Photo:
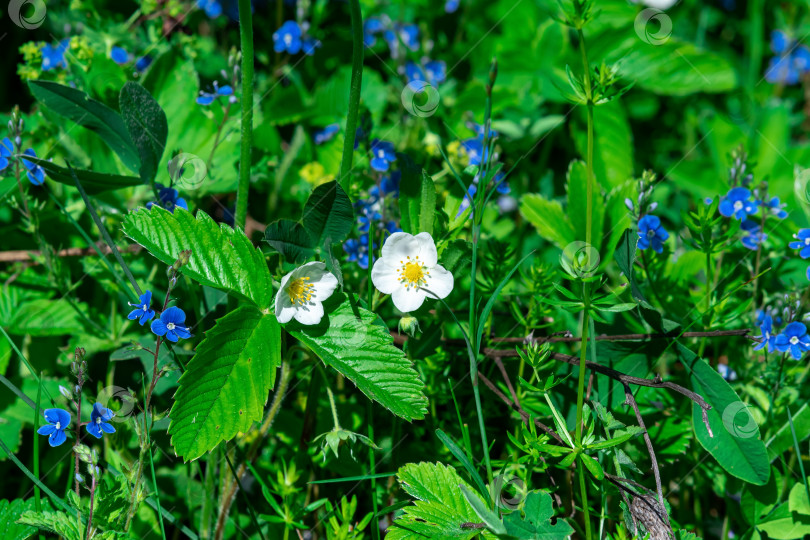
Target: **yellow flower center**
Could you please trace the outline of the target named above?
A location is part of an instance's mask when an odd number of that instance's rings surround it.
[[[426,283],[426,279],[429,274],[426,266],[420,261],[418,255],[414,260],[410,260],[410,256],[404,260],[400,261],[401,267],[398,271],[400,283],[405,284],[406,288],[424,286]]]
[[[312,297],[312,293],[314,286],[310,283],[308,283],[311,277],[302,277],[293,281],[288,285],[287,290],[290,300],[290,302],[296,305],[302,305],[309,302]]]

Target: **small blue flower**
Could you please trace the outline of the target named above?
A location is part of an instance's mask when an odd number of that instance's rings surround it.
[[[497,192],[502,195],[508,195],[511,191],[509,184],[504,180],[505,176],[505,173],[499,172],[494,176],[493,181],[496,187]]]
[[[798,322],[792,322],[785,327],[784,332],[780,334],[776,337],[775,344],[776,348],[781,352],[790,352],[791,356],[796,360],[800,360],[804,352],[810,350],[810,336],[807,335],[807,329],[804,323]]]
[[[810,258],[810,229],[800,229],[796,235],[793,236],[798,240],[789,243],[789,247],[792,249],[798,249],[800,250],[799,254],[802,259],[806,259]]]
[[[771,49],[775,54],[780,55],[788,51],[788,49],[792,41],[785,32],[778,30],[774,30],[771,34],[771,41],[770,43]]]
[[[370,163],[372,168],[378,171],[383,172],[388,171],[391,162],[397,161],[396,155],[393,143],[376,139],[372,143],[371,150],[373,157]]]
[[[448,13],[453,13],[458,10],[460,4],[460,0],[446,0],[445,5],[445,12]]]
[[[662,227],[659,217],[652,215],[645,215],[638,221],[638,236],[639,234],[638,249],[645,250],[652,246],[653,250],[657,253],[663,252],[663,242],[669,238],[669,233]]]
[[[41,52],[42,56],[42,63],[41,67],[42,71],[48,71],[59,67],[66,68],[67,64],[65,58],[65,54],[69,46],[70,40],[68,39],[63,39],[55,46],[47,44],[43,47]]]
[[[382,34],[383,38],[389,46],[391,57],[395,59],[399,58],[399,41],[394,30],[388,29],[385,29]]]
[[[141,57],[136,61],[135,66],[136,71],[141,72],[145,71],[151,64],[153,60],[151,56],[147,55]]]
[[[762,203],[770,212],[773,215],[779,219],[784,219],[789,215],[784,209],[788,205],[785,203],[780,203],[779,197],[774,197],[767,203]]]
[[[382,215],[378,212],[374,211],[367,211],[366,213],[359,216],[358,219],[358,230],[362,232],[367,232],[370,228],[373,223],[382,219]]]
[[[217,18],[222,14],[223,10],[221,5],[218,0],[197,0],[197,6],[205,11],[206,15],[210,18]]]
[[[730,190],[727,195],[723,197],[719,205],[719,210],[722,215],[726,217],[734,217],[742,221],[749,215],[754,214],[757,210],[757,203],[750,200],[751,194],[749,189],[741,187],[735,187]]]
[[[763,313],[762,319],[758,321],[761,333],[761,341],[752,348],[755,350],[760,350],[767,347],[767,352],[769,353],[776,349],[776,337],[773,333],[773,321],[771,315],[765,313],[761,311],[757,313]]]
[[[305,55],[311,56],[315,54],[316,49],[321,47],[321,42],[315,38],[309,37],[305,37],[302,42],[302,49]]]
[[[466,126],[471,130],[483,141],[485,134],[486,130],[486,126],[472,121],[467,121]],[[497,131],[492,129],[490,125],[489,135],[489,139],[493,139],[498,137],[499,135]]]
[[[67,438],[65,432],[69,425],[71,420],[70,414],[65,410],[57,408],[43,410],[43,414],[48,424],[41,427],[37,430],[37,434],[50,436],[48,440],[51,447],[55,447],[64,443]]]
[[[314,143],[318,145],[322,144],[334,138],[340,130],[339,124],[336,123],[325,126],[322,130],[314,132],[313,139]]]
[[[389,221],[389,222],[385,224],[385,230],[389,233],[387,234],[391,235],[397,232],[403,232],[401,228],[399,226],[395,221]]]
[[[363,234],[357,239],[349,239],[344,242],[343,247],[344,251],[348,254],[348,261],[355,262],[363,269],[367,269],[369,261],[368,258],[368,234]]]
[[[399,194],[401,177],[401,171],[395,171],[390,174],[382,177],[380,183],[380,192],[383,197],[390,195],[394,198],[398,198]]]
[[[742,238],[741,241],[744,246],[749,249],[754,250],[767,239],[768,235],[760,231],[761,227],[758,223],[749,219],[742,222],[741,227],[746,233]]]
[[[468,157],[468,165],[480,165],[484,159],[484,161],[488,159],[488,150],[484,149],[482,140],[479,138],[473,138],[462,141],[462,146]]]
[[[116,431],[114,427],[109,423],[114,415],[113,411],[105,407],[100,403],[95,403],[91,412],[91,420],[86,426],[87,432],[98,439],[102,439],[102,433],[115,433]]]
[[[297,54],[302,49],[302,32],[300,26],[294,21],[288,20],[273,34],[274,48],[275,52],[281,53],[285,51],[290,54]]]
[[[218,97],[227,96],[233,96],[233,88],[229,85],[224,85],[220,87],[216,81],[213,84],[214,92],[208,93],[200,90],[200,94],[195,103],[205,106],[212,104]],[[231,97],[232,102],[235,98]]]
[[[437,86],[446,80],[446,64],[442,61],[432,60],[425,63],[424,66],[425,74],[429,83],[435,86]]]
[[[374,46],[376,42],[376,36],[374,35],[383,31],[385,26],[381,19],[374,17],[370,17],[364,21],[364,44],[368,47]]]
[[[718,364],[717,369],[718,373],[727,381],[731,382],[732,381],[737,380],[738,376],[736,372],[727,365],[729,364]]]
[[[128,63],[129,59],[129,55],[127,51],[123,48],[118,46],[113,46],[110,52],[110,58],[117,64],[122,65]]]
[[[419,48],[419,30],[416,24],[406,24],[399,26],[398,30],[399,36],[405,46],[414,51]]]
[[[179,197],[179,192],[175,189],[166,187],[161,184],[156,184],[156,188],[158,189],[159,197],[159,202],[148,202],[146,205],[147,209],[151,209],[155,204],[159,204],[160,206],[173,213],[176,207],[179,207],[188,210],[187,202],[182,198]]]
[[[33,162],[23,158],[22,162],[26,170],[29,181],[33,184],[38,186],[43,184],[45,175],[44,170],[38,165]],[[38,157],[33,149],[29,148],[24,151],[23,154],[33,157]]]
[[[141,326],[155,317],[155,311],[151,309],[150,305],[151,303],[152,292],[147,289],[139,298],[139,303],[127,303],[135,309],[129,313],[128,318],[130,320],[138,319]]]
[[[10,165],[12,156],[14,151],[14,146],[11,140],[7,136],[0,141],[0,171],[4,170]]]
[[[421,81],[426,81],[426,76],[421,66],[412,61],[408,61],[405,66],[405,72],[406,78],[408,82]]]
[[[152,321],[151,326],[151,331],[158,336],[165,336],[170,342],[177,342],[179,338],[187,339],[191,337],[188,327],[184,325],[186,316],[182,309],[173,306],[162,312],[159,319]]]

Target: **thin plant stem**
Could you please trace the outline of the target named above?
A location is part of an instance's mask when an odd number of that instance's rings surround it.
[[[40,374],[40,381],[38,386],[36,403],[33,426],[34,427],[33,442],[33,450],[34,454],[33,459],[33,474],[38,478],[40,477],[39,472],[39,436],[37,432],[37,429],[39,425],[40,407],[42,385],[41,382],[41,372]],[[38,513],[42,511],[41,498],[41,489],[35,484],[34,490],[35,502],[35,509]],[[40,540],[44,539],[44,535],[40,534],[38,536]]]
[[[364,48],[362,15],[359,0],[349,0],[352,31],[352,66],[349,97],[348,111],[346,123],[345,136],[338,182],[343,189],[348,191],[353,157],[355,136],[357,127],[362,79]]]
[[[252,18],[252,8],[250,0],[238,0],[238,5],[241,48],[241,86],[242,94],[241,107],[242,111],[239,178],[237,193],[234,227],[244,229],[247,215],[251,159],[253,108],[254,71],[254,52]]]
[[[154,492],[155,492],[155,498],[162,539],[166,540],[165,528],[162,513],[158,487],[156,479],[152,449],[151,448],[151,439],[150,434],[151,424],[146,431],[147,449],[149,455],[151,472]],[[91,513],[92,511],[92,498],[91,500]],[[145,419],[148,416],[145,412]],[[95,477],[93,481],[95,482]]]
[[[583,283],[583,297],[584,307],[581,330],[582,336],[580,351],[579,371],[578,375],[577,396],[576,421],[576,433],[575,437],[576,447],[580,449],[582,442],[582,427],[586,372],[590,301],[589,294],[589,287],[588,283]],[[590,522],[590,513],[588,508],[587,491],[583,467],[580,462],[578,469],[578,474],[580,477],[580,485],[582,501],[582,509],[584,514],[586,538],[591,539]]]
[[[92,528],[92,521],[94,508],[94,504],[95,492],[97,485],[96,477],[95,473],[91,475],[92,479],[91,481],[90,496],[89,508],[88,517],[88,522],[86,530],[86,535],[85,539],[90,540],[91,536]],[[161,520],[161,531],[162,529],[162,518]],[[165,540],[165,533],[164,538]]]

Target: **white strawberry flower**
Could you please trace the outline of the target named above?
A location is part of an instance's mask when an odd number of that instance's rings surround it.
[[[429,233],[424,232],[415,236],[402,232],[397,232],[387,238],[382,248],[382,256],[374,264],[371,275],[373,284],[380,292],[391,295],[396,308],[405,313],[417,310],[427,297],[434,298],[446,298],[452,290],[454,282],[452,274],[438,264],[438,256],[434,241]]]
[[[288,322],[294,318],[303,325],[314,325],[320,322],[324,314],[323,302],[330,297],[338,286],[337,278],[327,270],[324,262],[310,262],[296,269],[282,278],[281,285],[275,299],[275,314],[278,321],[283,324]]]

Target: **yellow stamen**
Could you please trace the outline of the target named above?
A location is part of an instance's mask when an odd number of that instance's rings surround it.
[[[415,262],[408,261],[398,270],[399,276],[399,282],[406,284],[406,288],[423,286],[426,282],[427,273],[426,268],[419,261]]]
[[[308,277],[301,277],[291,282],[286,289],[291,303],[298,305],[302,305],[309,302],[312,299],[314,286],[307,282],[311,279]]]

